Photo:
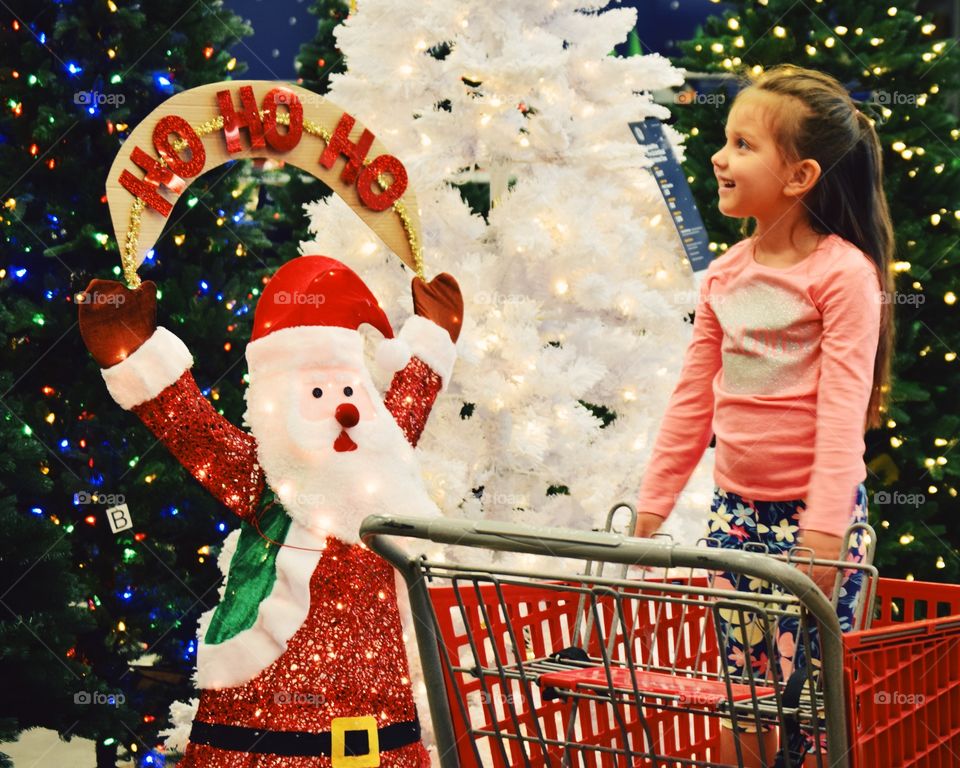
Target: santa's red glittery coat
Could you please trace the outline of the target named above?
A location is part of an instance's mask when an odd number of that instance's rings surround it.
[[[361,544],[350,544],[331,535],[310,580],[310,605],[306,620],[288,641],[284,654],[250,681],[236,687],[201,690],[197,721],[277,731],[330,732],[333,717],[375,716],[379,727],[413,720],[416,715],[391,566]],[[256,439],[218,414],[200,393],[189,370],[156,397],[132,410],[211,493],[245,520],[254,513],[264,489],[264,475],[256,460]],[[383,401],[411,444],[415,446],[442,385],[441,376],[415,356],[395,376]],[[304,768],[333,765],[329,757],[294,757],[236,752],[189,743],[181,768]],[[385,768],[426,768],[430,762],[421,741],[407,746],[381,752],[379,765]]]

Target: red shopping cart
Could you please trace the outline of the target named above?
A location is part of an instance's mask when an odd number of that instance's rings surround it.
[[[438,749],[444,768],[455,766],[718,766],[719,731],[725,721],[737,735],[743,725],[778,727],[782,735],[800,730],[817,741],[826,735],[826,753],[812,752],[804,765],[859,768],[910,765],[957,766],[960,689],[960,589],[878,579],[870,564],[834,563],[863,571],[866,581],[859,631],[842,636],[834,608],[791,559],[703,547],[677,547],[670,542],[567,529],[538,529],[502,523],[371,516],[360,529],[367,543],[402,572],[408,587]],[[809,658],[810,626],[819,627],[820,669],[781,670],[777,664],[735,678],[728,673],[717,628],[721,614],[729,626],[753,627],[775,659],[776,626],[784,615],[796,616]],[[477,556],[453,563],[405,552],[395,541],[398,536],[455,545],[457,554],[479,548],[587,562],[574,576],[570,565],[549,569],[501,567]],[[777,585],[770,596],[714,588],[712,575],[723,570]],[[800,765],[788,748],[763,758],[770,765]],[[667,568],[666,576],[627,575],[627,566]]]

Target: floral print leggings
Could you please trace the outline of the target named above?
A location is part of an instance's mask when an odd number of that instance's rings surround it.
[[[799,515],[805,507],[805,500],[771,501],[750,500],[715,486],[708,526],[708,538],[716,542],[716,546],[727,549],[742,549],[782,554],[795,546],[799,528]],[[799,636],[799,617],[790,615],[780,618],[776,631],[774,651],[779,670],[771,670],[767,642],[761,618],[746,611],[720,610],[717,630],[722,647],[726,652],[727,669],[733,680],[741,676],[746,683],[745,669],[748,662],[755,680],[762,678],[788,680],[793,669],[805,667],[805,644]],[[852,569],[845,571],[841,581],[837,612],[842,633],[853,630],[856,605],[863,583],[864,572]],[[760,594],[773,594],[776,588],[768,582],[729,572],[717,574],[714,587]],[[855,490],[849,524],[867,521],[867,491],[861,482]],[[862,533],[853,537],[845,559],[851,562],[862,562],[867,549]],[[819,667],[820,647],[816,624],[810,621],[810,645],[814,668]],[[810,734],[803,734],[803,744],[790,745],[791,752],[805,754],[814,748]]]

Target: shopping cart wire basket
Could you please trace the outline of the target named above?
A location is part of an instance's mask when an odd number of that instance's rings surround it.
[[[845,664],[844,640],[835,608],[799,566],[803,551],[782,557],[702,546],[682,547],[660,539],[642,539],[611,533],[434,518],[372,516],[363,521],[361,534],[368,545],[400,571],[408,588],[438,752],[443,766],[630,766],[718,766],[718,730],[730,725],[741,761],[740,731],[744,728],[778,727],[784,747],[775,755],[762,755],[768,765],[799,766],[802,759],[786,747],[785,734],[803,734],[826,747],[807,756],[807,764],[837,768],[859,765],[847,714],[861,705],[850,695],[855,682]],[[421,539],[454,546],[457,553],[475,548],[558,558],[548,571],[471,562],[449,562],[406,551],[396,539]],[[746,663],[743,674],[730,674],[718,626],[766,646],[769,663],[761,669]],[[797,640],[811,660],[812,632],[819,636],[819,660],[795,670],[780,662],[777,627],[788,616],[798,621]],[[806,564],[830,564],[864,576],[864,606],[857,613],[863,626],[869,623],[881,581],[871,564],[810,560]],[[731,573],[772,585],[769,595],[715,587],[716,573]],[[665,575],[626,572],[631,565],[668,570]],[[606,565],[620,565],[607,576]],[[873,536],[866,527],[854,532]]]

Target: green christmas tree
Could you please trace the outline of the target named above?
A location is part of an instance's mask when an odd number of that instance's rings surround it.
[[[717,209],[717,188],[709,158],[724,142],[724,123],[739,80],[773,65],[788,62],[828,72],[840,80],[874,120],[884,148],[885,186],[896,230],[895,307],[897,334],[892,395],[886,426],[866,435],[871,519],[879,534],[877,563],[884,575],[933,580],[956,580],[960,575],[958,517],[958,457],[951,453],[960,438],[960,418],[951,392],[960,372],[956,355],[960,340],[956,300],[958,281],[954,248],[960,226],[956,195],[960,180],[957,119],[951,110],[960,82],[960,60],[956,48],[930,20],[918,13],[916,0],[890,5],[852,2],[799,4],[786,0],[727,3],[732,9],[708,19],[693,39],[682,44],[684,55],[678,63],[692,73],[708,73],[677,99],[677,127],[687,135],[686,168],[714,250],[720,253],[746,234],[741,222],[724,217]]]
[[[5,681],[17,686],[22,696],[7,698],[0,725],[5,738],[35,724],[97,740],[98,765],[113,765],[118,751],[146,764],[157,764],[157,731],[165,726],[170,701],[191,698],[197,616],[216,602],[220,575],[215,563],[217,548],[234,521],[166,452],[136,418],[113,403],[78,333],[75,297],[92,277],[119,277],[119,257],[104,197],[105,176],[125,136],[157,105],[177,90],[229,78],[243,71],[228,48],[251,31],[220,4],[173,1],[84,5],[38,2],[7,3],[0,24],[0,42],[7,64],[0,69],[5,104],[0,121],[0,164],[3,176],[0,270],[2,369],[13,374],[0,385],[7,464],[0,467],[3,565],[4,619]],[[139,274],[161,286],[159,321],[182,336],[194,354],[199,385],[228,418],[239,424],[243,410],[243,351],[263,278],[295,252],[303,213],[287,208],[284,172],[236,162],[204,175],[183,196]],[[125,502],[134,527],[114,534],[107,523],[106,508]]]
[[[309,7],[309,12],[317,17],[317,32],[313,39],[303,44],[297,58],[298,80],[305,87],[321,95],[327,92],[329,77],[334,74],[344,72],[347,66],[342,54],[336,46],[334,30],[347,17],[351,10],[350,4],[345,0],[318,0]]]
[[[136,726],[137,715],[127,707],[82,706],[85,697],[108,698],[111,694],[104,680],[78,660],[77,641],[96,629],[84,595],[90,592],[89,579],[73,572],[71,544],[64,525],[57,526],[44,517],[43,508],[52,499],[53,483],[40,472],[22,472],[23,467],[37,467],[46,453],[39,441],[24,439],[24,416],[15,403],[0,417],[0,437],[7,449],[0,455],[0,522],[6,539],[0,561],[1,607],[4,615],[0,625],[0,675],[7,693],[0,704],[0,740],[13,741],[21,730],[35,726],[50,727],[65,735],[94,734]],[[0,337],[7,342],[11,325],[17,326],[16,311],[0,310]],[[2,391],[9,391],[14,378],[6,372],[0,376]],[[12,298],[8,289],[0,287],[4,308]],[[0,752],[0,766],[13,765]],[[63,701],[68,692],[74,692],[78,700]],[[34,503],[27,511],[22,507]]]

